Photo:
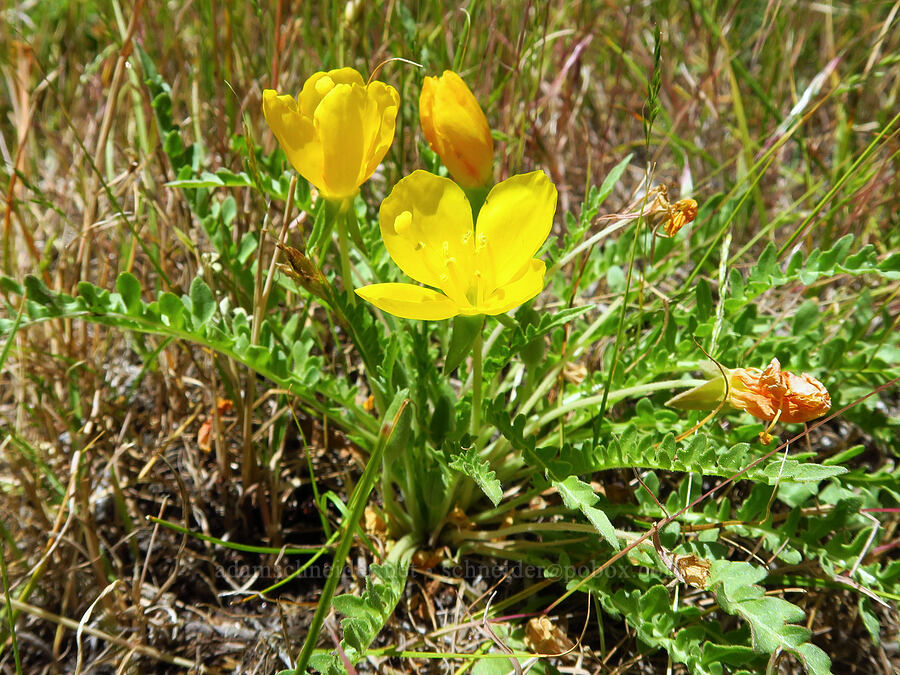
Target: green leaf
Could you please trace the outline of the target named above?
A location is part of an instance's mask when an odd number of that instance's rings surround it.
[[[316,206],[313,226],[307,241],[307,250],[312,253],[318,252],[325,242],[330,239],[332,230],[335,224],[337,216],[336,209],[331,203],[323,199],[318,199]]]
[[[174,187],[184,189],[194,189],[214,187],[220,187],[226,184],[218,175],[205,171],[197,178],[185,179],[170,181],[165,184],[166,187]]]
[[[593,506],[599,499],[588,484],[581,481],[575,476],[569,476],[565,480],[553,482],[563,499],[565,506],[570,509],[581,511],[604,538],[615,550],[619,550],[619,542],[613,526],[609,519],[603,511]]]
[[[536,338],[541,337],[547,334],[557,327],[562,326],[574,320],[578,317],[593,309],[595,305],[584,305],[586,306],[573,307],[550,313],[546,313],[542,314],[538,326],[528,325],[523,333],[517,333],[512,349],[517,350],[522,348]]]
[[[0,289],[9,294],[21,295],[24,293],[24,289],[21,284],[10,277],[4,275],[0,275]]]
[[[132,315],[139,315],[141,308],[141,285],[137,278],[132,274],[127,272],[122,272],[119,276],[116,282],[116,287],[129,314]]]
[[[817,482],[829,478],[847,473],[848,469],[842,466],[826,466],[810,463],[800,463],[795,460],[787,460],[783,462],[779,459],[771,462],[764,468],[764,474],[770,478],[798,482]]]
[[[366,590],[360,597],[348,594],[333,597],[333,605],[335,609],[346,616],[341,622],[344,635],[341,646],[346,656],[354,663],[363,658],[369,646],[381,630],[391,615],[405,588],[410,556],[406,556],[401,562],[393,562],[389,561],[381,565],[373,564],[370,568],[370,574],[366,579]]]
[[[183,328],[185,321],[184,317],[185,313],[185,308],[181,299],[177,296],[170,292],[165,292],[160,295],[158,302],[159,310],[164,324],[176,330]]]
[[[480,459],[474,447],[470,447],[452,456],[449,466],[473,479],[496,508],[502,497],[502,487],[500,482],[486,460]]]
[[[394,431],[401,427],[400,422],[403,416],[409,414],[409,407],[408,391],[402,390],[396,394],[383,418],[376,445],[367,462],[364,472],[352,493],[348,507],[349,515],[344,520],[346,527],[334,555],[331,568],[309,628],[295,670],[304,673],[314,649],[326,616],[331,611],[333,595],[342,576],[342,571],[361,520],[365,505],[383,466],[382,461],[387,447],[396,441]],[[400,565],[408,565],[409,558],[405,556],[400,561]],[[391,590],[381,591],[379,597],[384,598]],[[391,579],[396,578],[388,571],[387,576]],[[410,558],[413,551],[409,549],[408,553]]]
[[[803,335],[813,327],[821,315],[821,305],[817,300],[809,299],[802,304],[796,311],[794,315],[792,330],[794,335]]]
[[[831,673],[831,663],[829,657],[819,648],[809,642],[810,631],[794,623],[804,620],[805,614],[800,608],[778,597],[765,595],[764,589],[757,584],[767,576],[766,570],[755,567],[749,563],[717,560],[712,562],[707,588],[714,591],[721,608],[729,614],[740,616],[750,624],[753,648],[757,651],[772,654],[779,650],[791,652],[801,659],[809,672],[815,675],[825,675]]]
[[[193,316],[197,321],[199,326],[208,322],[215,312],[216,306],[214,296],[208,286],[199,275],[192,281],[190,289],[191,307],[191,312]]]
[[[865,627],[874,645],[880,644],[880,624],[876,614],[872,611],[871,602],[867,597],[859,596],[858,603],[859,613]]]
[[[695,291],[696,295],[697,317],[701,321],[710,317],[713,309],[713,300],[710,285],[706,280],[701,278],[696,285]]]
[[[55,308],[58,304],[54,296],[40,279],[32,275],[26,275],[24,282],[25,290],[29,299],[42,305]]]
[[[885,276],[890,279],[900,279],[900,252],[896,252],[891,254],[880,263],[879,263],[878,268],[882,273]]]
[[[597,202],[598,207],[606,199],[618,183],[633,157],[633,154],[629,154],[614,167],[606,177],[600,187]]]

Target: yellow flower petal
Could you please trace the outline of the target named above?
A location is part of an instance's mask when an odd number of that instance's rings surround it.
[[[306,180],[318,186],[323,184],[323,161],[321,144],[317,141],[315,129],[312,120],[301,115],[297,101],[290,95],[278,95],[276,91],[268,89],[263,92],[263,110],[266,120],[291,164]]]
[[[365,118],[366,127],[364,133],[367,143],[366,155],[368,162],[364,168],[360,183],[368,179],[386,155],[393,141],[396,121],[400,103],[400,98],[396,89],[379,81],[374,81],[367,86],[367,94],[368,106]]]
[[[367,100],[365,88],[359,85],[338,84],[319,103],[314,116],[316,130],[323,149],[323,167],[324,185],[318,186],[326,198],[340,200],[355,195],[361,182],[360,174],[366,160],[364,154],[366,147],[364,134]]]
[[[517,276],[543,244],[551,231],[557,200],[557,190],[543,171],[537,171],[526,174],[517,175],[496,185],[489,194],[480,212],[476,226],[476,246],[478,253],[478,267],[483,275],[487,295],[504,286]]]
[[[362,75],[352,68],[342,68],[324,72],[316,72],[306,80],[299,96],[300,109],[302,114],[311,119],[323,98],[338,84],[356,85],[365,86]]]
[[[460,313],[455,303],[446,296],[434,290],[410,284],[396,283],[372,284],[355,290],[356,294],[380,309],[391,314],[402,318],[422,320],[438,320],[450,318]]]
[[[545,263],[539,259],[531,259],[515,278],[505,285],[497,289],[485,299],[484,304],[478,308],[482,313],[492,315],[504,313],[520,305],[538,295],[544,288]]]
[[[393,261],[412,279],[441,289],[455,302],[463,307],[474,305],[475,256],[471,208],[462,189],[449,180],[418,169],[397,183],[390,194],[382,203],[379,214],[380,228],[385,245]]]

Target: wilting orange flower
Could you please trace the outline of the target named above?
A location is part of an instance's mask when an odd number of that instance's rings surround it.
[[[765,369],[749,368],[724,369],[728,380],[726,405],[743,410],[761,420],[794,423],[806,422],[826,414],[831,406],[830,396],[824,385],[814,377],[805,373],[798,375],[782,370],[776,357]],[[682,409],[710,410],[720,404],[725,396],[725,380],[720,376],[671,399],[666,405]]]
[[[697,201],[691,199],[682,199],[671,206],[670,214],[664,225],[664,230],[667,237],[671,238],[686,224],[691,222],[696,218],[698,207]]]
[[[774,357],[763,372],[756,368],[737,368],[730,371],[729,405],[744,410],[759,419],[770,421],[778,417],[779,421],[790,423],[797,423],[809,421],[827,413],[831,406],[830,394],[820,381],[808,374],[796,375],[787,371],[782,371],[778,359]]]
[[[660,185],[650,193],[655,195],[654,199],[645,212],[649,223],[653,227],[655,233],[661,226],[665,237],[672,238],[681,229],[696,218],[698,210],[698,203],[693,199],[681,199],[673,204],[668,201],[668,191],[665,185]]]

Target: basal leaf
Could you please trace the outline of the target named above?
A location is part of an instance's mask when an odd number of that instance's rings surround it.
[[[486,460],[480,459],[474,447],[469,447],[454,455],[449,462],[451,467],[471,478],[491,501],[494,506],[498,505],[502,497],[502,485]]]
[[[390,617],[405,588],[409,562],[408,556],[399,562],[386,561],[383,565],[373,564],[370,568],[370,574],[366,579],[366,589],[362,596],[344,595],[334,597],[332,602],[335,609],[346,616],[341,622],[344,635],[341,645],[345,655],[354,663],[363,658],[368,648]]]

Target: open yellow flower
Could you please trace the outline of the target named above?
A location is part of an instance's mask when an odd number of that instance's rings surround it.
[[[493,175],[493,142],[490,129],[485,115],[471,91],[455,72],[447,70],[439,77],[425,77],[419,101],[420,122],[430,148],[438,154],[453,178],[464,188],[474,188],[489,185]]]
[[[266,120],[292,165],[307,180],[315,186],[324,198],[334,201],[342,201],[354,196],[362,183],[368,179],[385,156],[393,140],[400,96],[392,86],[376,81],[366,84],[361,75],[351,67],[323,72],[318,72],[307,79],[297,99],[268,89],[263,92],[263,109]]]
[[[373,284],[356,290],[358,295],[383,310],[398,317],[425,320],[445,319],[458,315],[493,315],[505,313],[537,295],[544,287],[545,263],[534,257],[550,233],[556,208],[557,190],[542,170],[515,176],[494,186],[479,213],[477,223],[473,228],[472,211],[464,191],[451,180],[419,170],[399,181],[380,208],[380,228],[385,245],[392,259],[411,278],[432,288],[402,283]]]

